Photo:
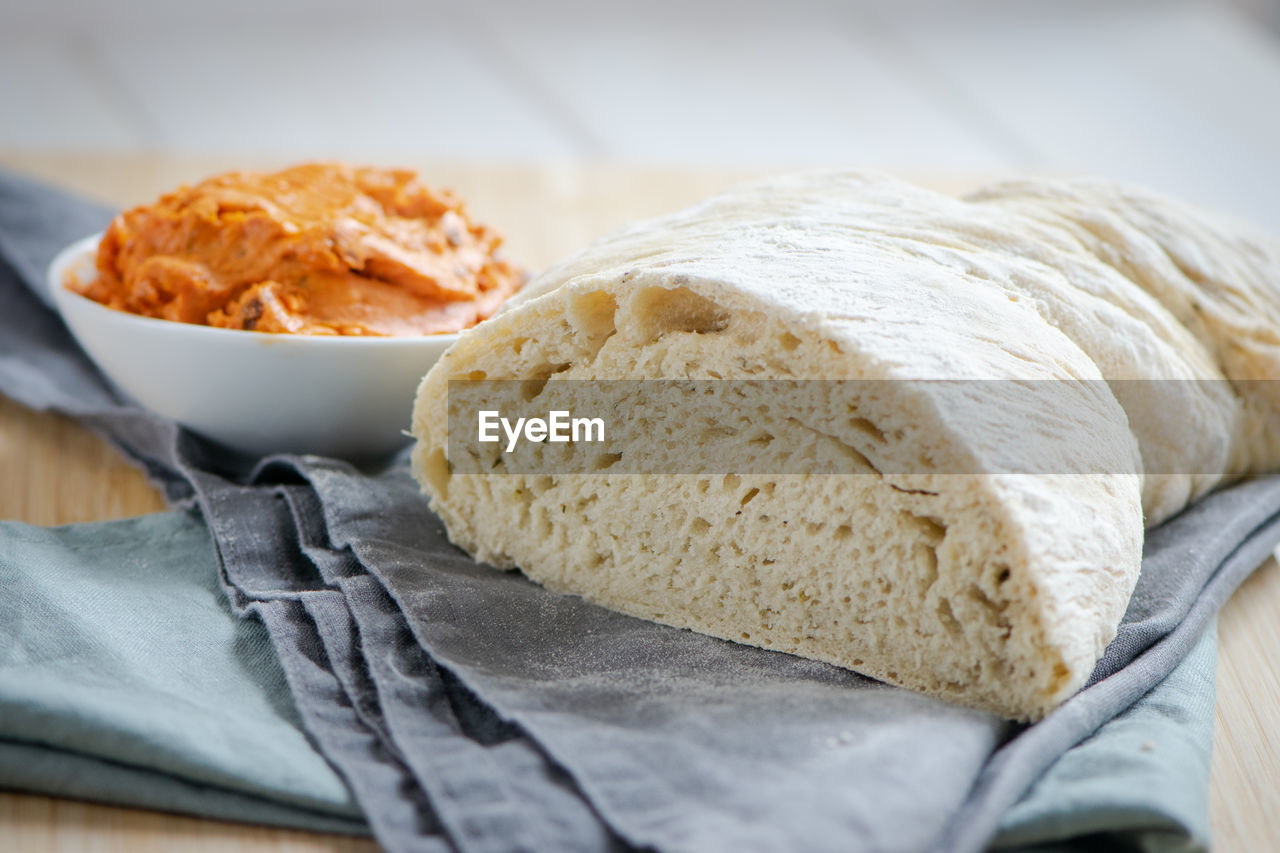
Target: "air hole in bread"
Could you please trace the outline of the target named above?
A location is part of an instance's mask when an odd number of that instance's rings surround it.
[[[668,334],[675,332],[709,334],[722,331],[728,327],[730,317],[728,311],[709,299],[697,294],[685,287],[667,288],[654,286],[639,290],[630,302],[631,319],[639,338],[643,341],[651,343]]]
[[[938,560],[936,550],[932,547],[924,543],[916,543],[915,547],[916,561],[921,573],[920,584],[921,593],[924,594],[938,580]]]
[[[966,590],[966,596],[973,604],[978,605],[982,620],[988,624],[1000,629],[1003,636],[1008,636],[1011,627],[1003,605],[993,600],[977,584],[970,584]]]
[[[915,527],[921,536],[931,547],[936,546],[945,538],[947,527],[940,519],[930,516],[924,516],[914,515],[913,518]]]
[[[606,470],[614,465],[622,459],[623,454],[619,452],[602,454],[598,456],[594,468],[598,471]]]
[[[536,398],[542,391],[550,376],[567,371],[572,366],[568,363],[544,363],[528,369],[528,378],[522,380],[520,387],[522,399],[527,402]]]
[[[873,439],[876,443],[881,443],[885,441],[885,435],[873,422],[861,417],[855,417],[850,419],[849,424],[852,428],[861,434]]]
[[[589,291],[572,296],[566,310],[567,316],[570,324],[580,337],[579,344],[585,351],[586,358],[594,358],[606,341],[617,332],[615,316],[618,304],[612,294],[602,291]]]
[[[962,634],[962,628],[959,622],[955,617],[948,599],[944,598],[939,600],[936,609],[936,613],[939,621],[948,634],[954,636],[958,636]]]

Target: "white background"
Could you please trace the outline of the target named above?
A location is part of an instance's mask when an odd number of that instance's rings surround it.
[[[1280,233],[1280,40],[1272,27],[1280,18],[1276,2],[927,2],[876,3],[647,0],[626,4],[372,0],[227,0],[194,4],[157,0],[0,2],[0,151],[336,156],[389,163],[399,157],[524,162],[600,161],[718,167],[856,166],[913,174],[982,176],[1009,171],[1085,172],[1138,181],[1249,218]]]

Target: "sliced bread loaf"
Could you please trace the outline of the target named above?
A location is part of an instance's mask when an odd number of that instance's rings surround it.
[[[1143,193],[1086,182],[1010,183],[958,201],[875,174],[804,175],[734,190],[688,210],[619,231],[536,279],[510,308],[463,337],[424,378],[414,410],[415,470],[452,540],[480,560],[641,618],[839,664],[887,681],[1020,719],[1039,719],[1084,683],[1115,631],[1138,575],[1144,529],[1227,478],[1277,464],[1280,400],[1266,382],[1247,387],[1233,380],[1280,378],[1280,253],[1273,246]],[[838,380],[823,401],[755,408],[732,428],[752,427],[773,449],[831,447],[853,460],[847,473],[734,472],[672,465],[658,473],[510,472],[496,449],[482,474],[462,465],[449,439],[449,381],[530,379],[529,401],[563,380]],[[955,386],[930,380],[986,382],[982,405],[956,405]],[[653,440],[653,453],[698,455],[686,435]],[[1063,389],[1048,408],[1018,391],[1037,381]]]

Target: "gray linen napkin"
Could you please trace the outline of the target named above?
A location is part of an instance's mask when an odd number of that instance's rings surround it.
[[[122,402],[75,349],[60,326],[25,288],[57,248],[100,225],[102,213],[18,178],[0,179],[0,334],[0,390],[31,406],[67,411],[106,435],[150,474],[172,502],[198,507],[213,537],[232,608],[263,619],[308,732],[347,781],[381,843],[394,850],[597,850],[631,846],[671,850],[979,850],[995,839],[1002,817],[1057,758],[1155,686],[1186,656],[1228,594],[1280,542],[1280,478],[1246,483],[1202,502],[1149,536],[1142,579],[1119,636],[1086,689],[1039,725],[1016,728],[991,716],[881,685],[841,669],[634,620],[534,586],[517,575],[481,570],[447,542],[402,464],[370,476],[334,459],[281,456],[255,462],[227,457],[188,432]],[[1053,841],[1052,834],[1022,833],[1013,843]],[[1094,822],[1089,832],[1133,827]]]

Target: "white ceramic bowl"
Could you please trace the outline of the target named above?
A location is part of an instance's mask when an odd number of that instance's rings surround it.
[[[63,284],[73,272],[83,281],[93,280],[98,234],[69,245],[51,263],[47,278],[49,294],[77,341],[108,378],[145,408],[170,418],[215,441],[250,454],[311,453],[365,461],[387,456],[406,444],[413,399],[421,377],[459,336],[454,334],[396,338],[384,337],[300,336],[222,329],[139,316],[111,309],[67,289]]]

